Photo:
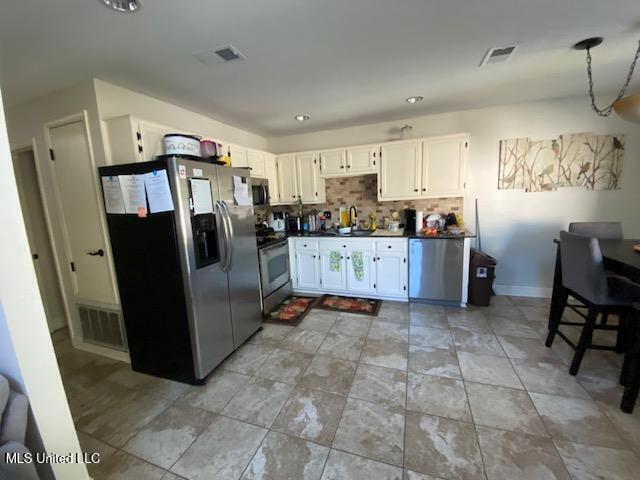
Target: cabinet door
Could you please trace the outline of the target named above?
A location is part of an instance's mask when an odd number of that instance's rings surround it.
[[[347,251],[346,265],[347,279],[347,290],[351,292],[364,293],[371,293],[375,292],[375,264],[374,259],[375,255],[373,251],[364,251],[359,249],[354,245],[351,249]],[[361,253],[362,263],[359,265],[358,257]]]
[[[376,173],[376,161],[379,154],[379,146],[368,146],[366,147],[360,147],[352,148],[347,150],[347,172],[350,174],[359,174]]]
[[[248,165],[251,170],[251,176],[259,178],[266,178],[265,158],[262,152],[254,150],[248,150],[247,155]]]
[[[318,259],[318,253],[315,251],[308,251],[302,250],[295,253],[296,273],[295,283],[298,288],[311,289],[319,289]]]
[[[346,172],[345,150],[332,150],[319,153],[320,169],[320,175],[325,176],[343,176]]]
[[[392,251],[388,252],[378,252],[376,258],[376,292],[381,295],[400,296],[406,296],[407,267],[406,266],[406,256],[404,252],[397,252]]]
[[[295,155],[295,162],[297,171],[298,183],[298,189],[297,193],[302,202],[308,204],[320,203],[322,198],[321,193],[324,193],[324,181],[319,178],[319,170],[315,153],[305,153]]]
[[[269,201],[270,205],[280,205],[278,179],[277,173],[275,156],[268,154],[264,154],[265,174],[269,184]]]
[[[463,195],[465,187],[466,153],[469,139],[461,137],[452,138],[432,139],[423,141],[422,188],[422,196],[446,196]]]
[[[236,145],[229,145],[229,151],[231,155],[231,166],[234,167],[245,168],[249,167],[247,149]]]
[[[277,175],[278,180],[279,200],[279,204],[292,204],[296,203],[298,197],[297,182],[295,155],[283,155],[285,156],[276,157]]]
[[[421,169],[422,157],[421,151],[422,147],[422,141],[413,141],[409,142],[400,142],[381,146],[380,168],[378,181],[379,189],[379,200],[387,200],[420,198]]]
[[[138,124],[138,130],[140,141],[139,145],[140,161],[150,161],[165,153],[164,146],[164,135],[175,132],[171,128],[141,121]]]
[[[344,249],[336,249],[334,250],[320,250],[320,282],[322,290],[333,290],[342,291],[346,290],[346,266],[347,264]],[[332,262],[331,257],[331,252],[336,252],[340,255],[336,260]]]

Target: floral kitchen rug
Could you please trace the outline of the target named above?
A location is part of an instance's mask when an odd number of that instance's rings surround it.
[[[310,297],[291,295],[285,299],[282,303],[275,308],[268,314],[264,316],[264,321],[267,323],[273,323],[294,326],[298,325],[310,310],[317,298],[318,297]]]
[[[367,315],[376,316],[383,301],[373,299],[363,298],[355,298],[324,294],[317,302],[314,306],[314,308],[336,311],[347,313],[355,313]]]

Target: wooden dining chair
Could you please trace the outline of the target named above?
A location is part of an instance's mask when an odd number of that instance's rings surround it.
[[[620,380],[621,385],[625,387],[620,407],[623,412],[628,413],[632,413],[640,391],[640,303],[634,303],[632,311],[629,316],[629,323],[628,332],[631,339],[631,346],[625,355]]]
[[[621,353],[624,347],[620,341],[615,346],[593,345],[593,333],[595,329],[619,331],[624,328],[626,315],[632,304],[632,297],[627,293],[628,289],[618,277],[608,277],[605,271],[602,255],[596,238],[563,231],[560,235],[560,250],[562,274],[562,282],[561,311],[550,325],[546,343],[547,348],[551,346],[556,335],[560,336],[575,352],[569,371],[570,375],[576,375],[587,348],[605,350],[613,350]],[[577,345],[559,329],[560,325],[582,326],[581,334]],[[607,315],[614,312],[620,316],[619,325],[607,325],[597,324],[596,320],[599,314]],[[562,319],[562,314],[567,306],[585,320],[584,322],[567,321]],[[585,315],[582,309],[569,303],[569,297],[573,297],[584,305],[587,311]]]

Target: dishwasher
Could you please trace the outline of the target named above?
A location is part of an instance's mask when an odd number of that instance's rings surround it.
[[[409,242],[409,297],[410,301],[460,306],[462,299],[462,294],[464,267],[464,239],[454,238],[426,238],[422,239],[412,238]]]

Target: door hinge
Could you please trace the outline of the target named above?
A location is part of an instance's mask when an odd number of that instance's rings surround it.
[[[55,157],[54,150],[50,148],[49,150],[50,156],[51,161],[55,161]]]
[[[138,145],[138,151],[139,153],[143,153],[143,147],[140,145]]]
[[[73,272],[77,271],[76,270],[74,262],[70,262],[71,271]]]
[[[140,132],[138,130],[136,133],[137,140],[142,140],[142,136]]]
[[[468,142],[465,142],[465,148],[469,147],[468,146]]]

